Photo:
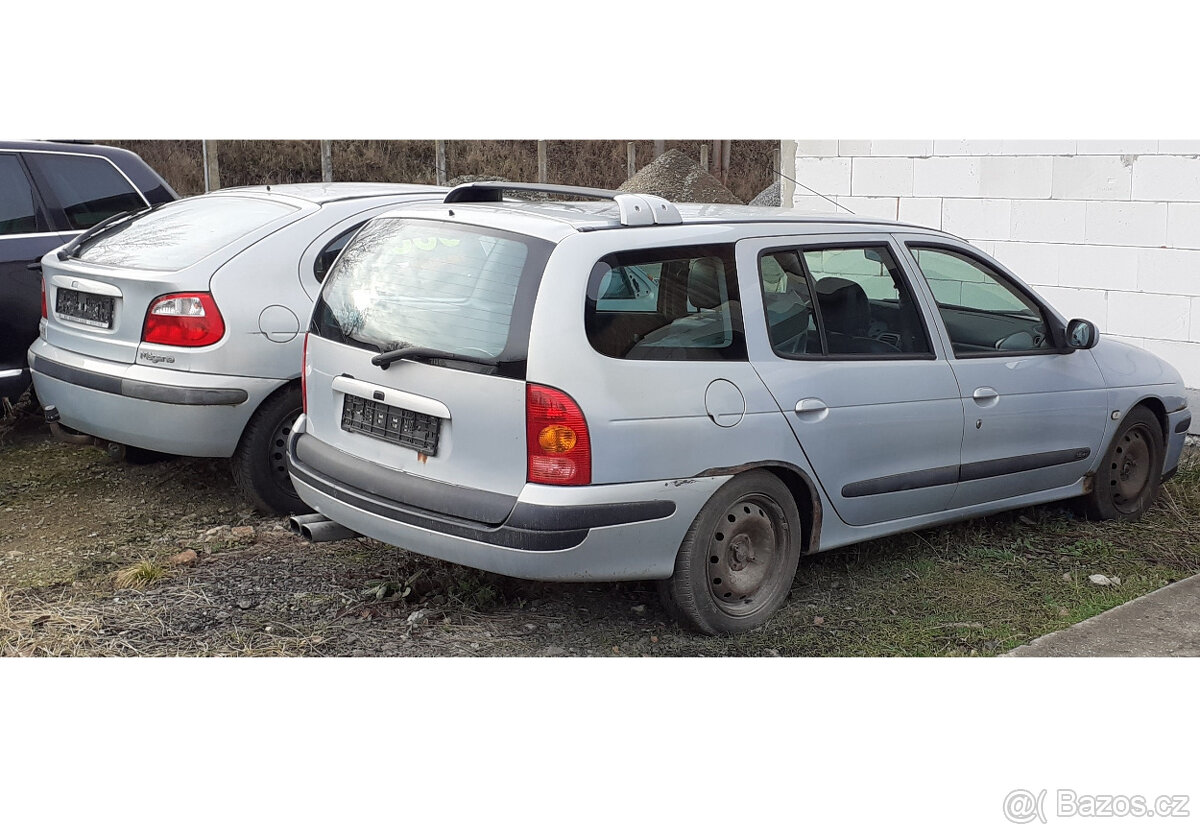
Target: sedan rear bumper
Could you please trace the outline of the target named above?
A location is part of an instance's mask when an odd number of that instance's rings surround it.
[[[43,405],[56,407],[64,426],[102,439],[167,453],[203,457],[230,457],[233,453],[247,422],[262,401],[287,380],[266,379],[207,374],[101,360],[58,348],[39,338],[28,352],[35,389]]]

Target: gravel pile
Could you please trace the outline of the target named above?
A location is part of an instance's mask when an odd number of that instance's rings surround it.
[[[751,200],[749,205],[753,206],[772,207],[777,207],[781,206],[781,190],[779,182],[777,181],[762,191]]]
[[[653,194],[675,202],[687,202],[743,204],[741,200],[687,156],[677,149],[671,149],[643,168],[619,186],[619,190],[627,192]]]

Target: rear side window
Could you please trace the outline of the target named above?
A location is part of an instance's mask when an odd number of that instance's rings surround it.
[[[525,361],[533,300],[551,245],[532,238],[449,223],[433,223],[386,217],[369,222],[346,247],[328,275],[314,311],[312,329],[317,335],[381,352],[404,348],[424,348],[491,362]]]
[[[147,203],[111,162],[105,158],[50,154],[32,154],[27,157],[39,169],[61,205],[71,229],[87,229],[116,214],[145,207]]]
[[[17,158],[11,155],[0,155],[0,235],[32,233],[38,231],[32,188]]]
[[[271,200],[223,195],[206,196],[164,204],[128,222],[116,222],[111,229],[84,244],[76,257],[97,264],[160,270],[178,270],[188,267],[242,237],[297,210],[294,206]]]
[[[746,358],[743,322],[732,245],[717,245],[639,250],[609,254],[593,267],[589,280],[584,322],[590,345],[601,354],[613,358],[641,360],[737,360]]]

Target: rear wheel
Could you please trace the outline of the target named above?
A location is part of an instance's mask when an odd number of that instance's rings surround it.
[[[729,634],[747,631],[760,626],[782,605],[790,589],[798,565],[801,523],[793,498],[782,482],[768,472],[756,471],[739,475],[720,488],[697,515],[678,552],[673,576],[659,583],[660,595],[666,608],[680,624],[706,634]]]
[[[268,514],[290,514],[310,510],[297,496],[286,468],[286,447],[291,428],[302,409],[299,386],[289,385],[268,397],[249,421],[231,461],[234,479],[245,497],[259,510]]]
[[[1161,426],[1153,412],[1141,405],[1131,410],[1119,427],[1109,448],[1097,469],[1092,492],[1080,499],[1080,506],[1085,516],[1094,520],[1136,520],[1146,511],[1158,493],[1164,458],[1164,444]]]

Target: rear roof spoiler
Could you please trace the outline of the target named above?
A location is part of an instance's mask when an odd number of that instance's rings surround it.
[[[503,192],[542,193],[615,201],[618,207],[621,226],[675,225],[683,222],[678,209],[668,200],[653,195],[626,193],[611,190],[541,183],[519,183],[495,181],[469,183],[455,187],[446,194],[444,203],[494,203],[503,201]]]

